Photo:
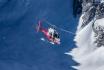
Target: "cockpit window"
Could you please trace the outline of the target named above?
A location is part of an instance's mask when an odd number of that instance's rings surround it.
[[[57,32],[56,34],[55,32],[54,37],[59,38],[59,36]]]

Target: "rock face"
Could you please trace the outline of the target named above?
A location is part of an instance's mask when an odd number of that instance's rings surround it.
[[[82,2],[82,15],[81,15],[81,20],[83,21],[81,23],[80,29],[83,29],[84,27],[87,26],[91,21],[93,24],[92,24],[93,31],[96,34],[95,37],[96,37],[97,34],[97,37],[99,37],[100,38],[99,35],[102,36],[103,35],[103,28],[102,25],[99,25],[98,23],[96,23],[96,20],[98,20],[104,18],[104,3],[100,1],[96,0],[94,1],[94,0],[83,0],[83,2]],[[97,42],[98,43],[99,39],[98,38],[96,38],[98,40],[94,42]],[[97,26],[95,27],[95,26]],[[97,24],[97,25],[96,24]],[[103,39],[103,38],[102,39]],[[101,41],[101,40],[100,41]]]
[[[102,27],[98,25],[96,26],[99,26],[95,28],[93,27],[97,24],[94,23],[96,20],[104,18],[104,4],[103,0],[74,0],[73,5],[73,10],[74,16],[75,16],[80,13],[82,14],[81,17],[81,24],[80,22],[81,26],[80,24],[80,29],[82,29],[92,21],[93,22],[93,26],[92,24],[93,28],[92,26],[94,32],[98,35],[98,32],[102,30],[97,30],[99,29],[97,28],[102,29]],[[100,33],[102,34],[101,31]],[[97,42],[98,42],[98,41],[94,41]],[[96,39],[98,40],[98,38]]]
[[[70,54],[72,55],[74,60],[80,64],[79,66],[75,67],[76,68],[79,70],[103,70],[104,68],[104,52],[103,54],[104,50],[104,0],[79,0],[77,1],[82,1],[82,5],[81,3],[82,8],[81,17],[80,15],[79,23],[77,28],[76,35],[74,41],[76,42],[76,46],[78,46],[72,50]]]

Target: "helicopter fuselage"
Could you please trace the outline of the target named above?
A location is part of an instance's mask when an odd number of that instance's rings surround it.
[[[47,29],[42,29],[41,31],[45,36],[48,40],[55,44],[60,44],[60,39],[55,38],[54,40],[53,38],[49,33]]]

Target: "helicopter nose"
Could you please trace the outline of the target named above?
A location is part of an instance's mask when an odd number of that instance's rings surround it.
[[[57,39],[56,43],[58,44],[62,43],[60,41],[60,39]]]

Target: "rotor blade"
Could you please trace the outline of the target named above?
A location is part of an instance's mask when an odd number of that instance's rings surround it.
[[[44,20],[47,24],[56,28],[62,31],[75,35],[76,34],[72,32],[64,29],[62,28],[57,27],[57,26],[50,23],[49,21],[45,20]]]
[[[72,32],[61,28],[57,28],[60,29],[62,31],[75,35],[76,34]]]
[[[40,31],[41,23],[41,21],[38,21],[38,24],[36,28],[38,33]]]
[[[43,22],[47,22],[45,23],[55,28],[59,28],[57,26],[52,24],[48,21],[44,19],[42,19]]]

